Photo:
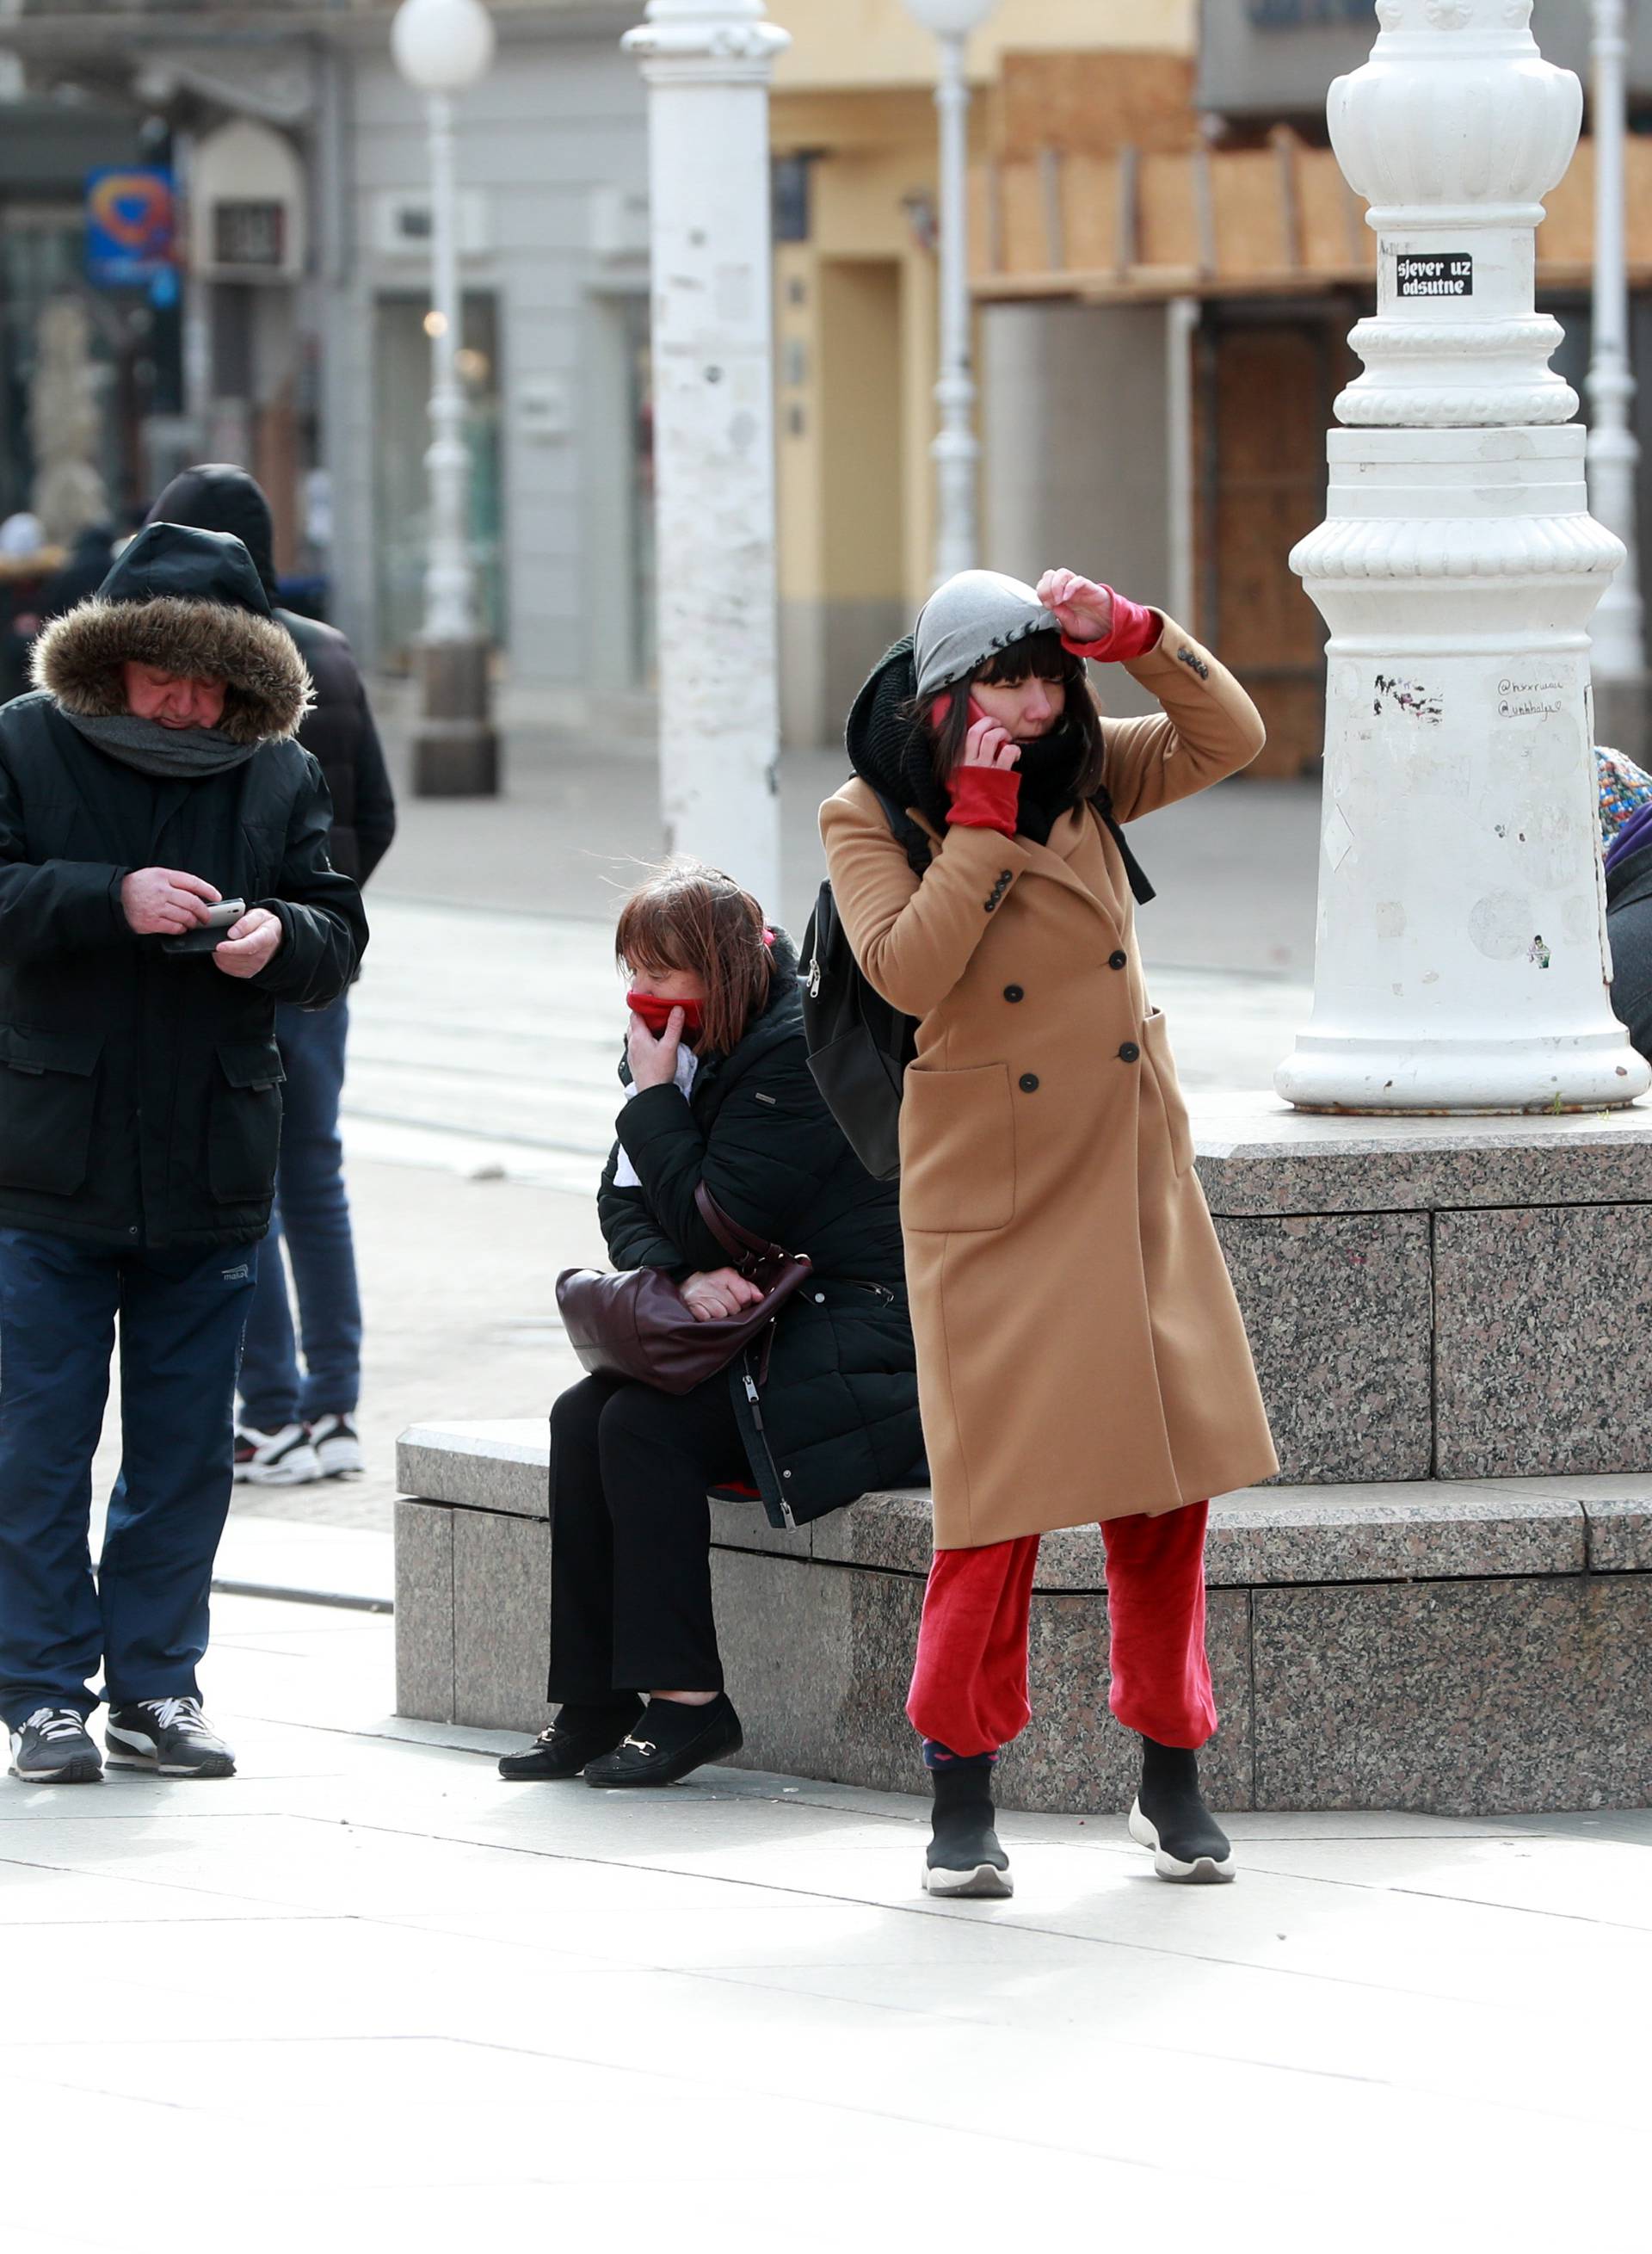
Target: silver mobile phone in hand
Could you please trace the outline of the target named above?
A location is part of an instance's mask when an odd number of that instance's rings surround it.
[[[220,943],[226,932],[246,913],[246,901],[238,898],[221,900],[207,908],[206,921],[186,933],[163,937],[162,950],[173,955],[192,955],[209,954]]]

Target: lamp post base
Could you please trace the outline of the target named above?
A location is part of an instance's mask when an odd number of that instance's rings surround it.
[[[497,795],[500,786],[498,737],[490,719],[489,648],[479,636],[461,640],[424,643],[418,653],[422,714],[413,731],[413,779],[416,796]]]
[[[1445,1032],[1437,1039],[1403,1040],[1305,1031],[1274,1076],[1278,1093],[1298,1110],[1352,1115],[1557,1113],[1603,1110],[1633,1103],[1652,1084],[1652,1072],[1615,1025],[1592,1035],[1510,1040],[1472,1039]]]

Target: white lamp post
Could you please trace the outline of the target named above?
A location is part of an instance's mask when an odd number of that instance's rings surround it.
[[[724,868],[777,914],[780,848],[775,770],[779,740],[768,86],[774,59],[790,42],[757,0],[650,0],[646,21],[622,42],[640,64],[648,91],[662,804],[668,848]]]
[[[979,564],[977,493],[978,444],[975,428],[976,385],[973,378],[968,240],[968,119],[970,96],[966,71],[967,38],[990,18],[998,0],[904,0],[908,14],[939,39],[941,53],[935,101],[940,117],[939,231],[941,368],[935,391],[940,423],[932,452],[936,466],[937,511],[935,568],[937,583]]]
[[[1628,346],[1628,296],[1625,244],[1626,0],[1593,0],[1593,87],[1592,117],[1595,164],[1595,233],[1592,364],[1587,385],[1594,413],[1586,449],[1592,513],[1624,542],[1628,556],[1600,603],[1592,627],[1593,671],[1598,682],[1637,680],[1646,669],[1637,565],[1636,474],[1641,452],[1630,421],[1634,387]],[[1641,757],[1644,746],[1628,746]]]
[[[1513,1111],[1620,1105],[1644,1093],[1651,1076],[1610,1009],[1595,780],[1589,732],[1589,620],[1624,556],[1621,542],[1589,515],[1576,396],[1548,367],[1560,326],[1534,312],[1534,230],[1575,149],[1582,111],[1578,80],[1544,62],[1527,29],[1530,0],[1377,0],[1381,31],[1368,64],[1332,86],[1328,109],[1334,148],[1379,238],[1377,314],[1352,332],[1366,369],[1336,402],[1327,522],[1298,545],[1291,560],[1330,626],[1320,915],[1312,1018],[1275,1078],[1280,1094],[1305,1109],[1402,1112]]]
[[[427,454],[431,514],[423,639],[424,716],[416,731],[415,782],[420,794],[486,794],[497,789],[497,745],[488,718],[487,648],[478,628],[468,534],[470,461],[464,433],[465,403],[456,365],[462,332],[452,98],[480,80],[492,62],[495,43],[493,19],[480,0],[402,0],[390,29],[393,56],[402,76],[426,96],[432,192],[431,392],[429,410],[433,439]]]

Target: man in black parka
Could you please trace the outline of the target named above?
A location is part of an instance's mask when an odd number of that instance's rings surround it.
[[[328,799],[317,762],[292,739],[311,694],[308,675],[238,540],[158,523],[134,540],[94,598],[46,628],[34,651],[36,691],[0,710],[0,1698],[15,1774],[30,1782],[91,1782],[102,1765],[85,1728],[102,1661],[110,1760],[171,1774],[226,1775],[234,1759],[201,1716],[195,1670],[206,1646],[211,1569],[230,1496],[234,1376],[281,1140],[281,1064],[273,1033],[276,1001],[324,1008],[348,984],[368,935],[357,886],[328,858]],[[123,1458],[94,1586],[88,1550],[91,1460],[101,1432],[116,1315],[120,1318]],[[249,903],[221,930],[213,921],[220,900]]]
[[[349,1001],[344,996],[325,1011],[277,1010],[276,1033],[286,1077],[286,1118],[276,1200],[247,1327],[235,1446],[235,1476],[250,1483],[282,1487],[360,1474],[366,1465],[355,1424],[360,1379],[361,1314],[338,1119],[346,1068]],[[385,760],[360,675],[345,635],[327,625],[279,607],[273,613],[296,641],[314,683],[314,700],[299,729],[299,740],[319,761],[332,802],[332,858],[336,866],[364,886],[391,843],[396,818]],[[207,464],[184,471],[161,493],[151,518],[233,535],[245,545],[272,605],[276,593],[272,514],[265,494],[248,472],[234,465]],[[300,1334],[296,1338],[282,1250],[284,1239],[298,1294]]]

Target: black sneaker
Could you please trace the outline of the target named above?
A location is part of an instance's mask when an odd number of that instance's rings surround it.
[[[164,1776],[198,1778],[226,1778],[234,1774],[234,1758],[231,1749],[212,1729],[194,1697],[178,1697],[143,1701],[110,1711],[105,1732],[108,1757],[111,1766],[146,1769]]]
[[[994,1765],[990,1754],[968,1758],[950,1755],[931,1762],[934,1796],[932,1838],[926,1853],[924,1891],[939,1897],[1006,1898],[1014,1893],[1008,1858],[996,1835],[991,1788]]]
[[[634,1696],[624,1703],[604,1707],[564,1704],[553,1723],[528,1747],[502,1756],[498,1764],[500,1775],[509,1781],[567,1781],[578,1776],[589,1761],[614,1751],[641,1712],[642,1700]]]
[[[1128,1819],[1130,1838],[1153,1852],[1157,1875],[1172,1882],[1201,1884],[1230,1882],[1236,1874],[1230,1843],[1204,1802],[1199,1787],[1196,1754],[1191,1750],[1166,1746],[1144,1737],[1141,1787]]]
[[[352,1479],[362,1476],[367,1470],[366,1456],[351,1415],[327,1413],[308,1425],[308,1438],[316,1455],[323,1479]]]
[[[651,1700],[615,1751],[586,1762],[583,1772],[587,1784],[601,1787],[661,1786],[676,1782],[702,1765],[726,1759],[741,1749],[745,1738],[737,1713],[725,1694],[720,1693],[710,1704],[693,1706],[670,1700]]]
[[[237,1427],[234,1433],[233,1480],[236,1482],[283,1488],[317,1482],[324,1476],[320,1460],[304,1425],[294,1423],[269,1432],[252,1427]]]
[[[24,1782],[61,1784],[98,1782],[102,1778],[102,1760],[77,1711],[63,1707],[40,1706],[10,1733],[10,1774]]]

